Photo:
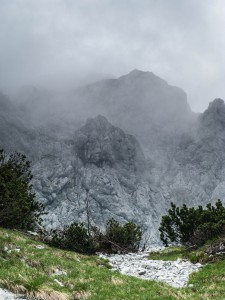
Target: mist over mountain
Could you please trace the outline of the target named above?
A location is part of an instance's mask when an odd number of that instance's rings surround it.
[[[45,221],[48,227],[55,227],[76,220],[87,222],[87,208],[93,225],[102,226],[111,216],[121,221],[133,220],[142,226],[151,241],[158,241],[158,227],[161,215],[165,213],[171,201],[180,205],[184,203],[191,205],[205,204],[218,198],[223,199],[225,191],[225,138],[224,134],[225,124],[225,105],[223,100],[217,99],[211,102],[205,112],[201,114],[193,113],[188,105],[186,93],[180,88],[171,85],[151,72],[135,70],[119,78],[104,80],[61,93],[34,87],[26,87],[15,96],[18,101],[11,101],[4,95],[0,93],[0,148],[25,152],[33,162],[34,188],[38,199],[47,205],[49,213]]]
[[[0,139],[1,141],[0,146],[6,150],[11,151],[16,149],[16,147],[26,152],[27,148],[26,141],[26,136],[29,129],[25,125],[23,118],[20,118],[20,114],[17,106],[4,94],[0,91]]]

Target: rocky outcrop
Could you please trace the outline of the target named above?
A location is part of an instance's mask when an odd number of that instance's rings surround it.
[[[223,139],[225,138],[223,134],[221,137],[221,133],[223,133],[225,126],[225,104],[223,100],[218,98],[211,102],[208,107],[206,111],[201,115],[200,116],[199,120],[200,126],[200,130],[201,136],[205,137],[209,136],[215,138],[215,134],[218,138],[218,136]]]
[[[78,130],[75,135],[74,142],[77,155],[84,165],[93,164],[99,167],[107,166],[117,168],[124,168],[129,171],[142,173],[144,170],[145,164],[144,166],[145,159],[140,146],[136,139],[131,135],[126,134],[119,128],[112,126],[105,117],[99,115],[97,118],[88,120],[85,126]]]
[[[167,182],[167,188],[165,187],[169,199],[175,199],[175,202],[179,204],[186,203],[189,205],[205,204],[209,202],[214,202],[218,199],[224,200],[224,194],[225,156],[225,138],[224,133],[225,125],[224,120],[225,105],[223,100],[217,99],[210,103],[208,109],[202,114],[199,117],[194,130],[188,134],[179,139],[175,149],[171,155],[170,164],[164,175],[162,185],[163,187]]]

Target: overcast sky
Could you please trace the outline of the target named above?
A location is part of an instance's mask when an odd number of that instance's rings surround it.
[[[225,99],[225,0],[220,0],[0,0],[0,88],[4,90],[8,86],[28,84],[38,79],[68,71],[83,75],[90,73],[98,73],[111,74],[118,76],[125,74],[135,68],[147,71],[151,71],[163,78],[169,83],[183,88],[188,95],[188,101],[194,111],[201,111],[205,109],[210,101],[217,97]]]

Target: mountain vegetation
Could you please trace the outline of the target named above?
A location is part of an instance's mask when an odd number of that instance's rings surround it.
[[[123,253],[136,252],[139,250],[140,244],[142,237],[142,231],[140,227],[133,222],[129,222],[122,224],[112,218],[107,222],[105,231],[103,233],[95,230],[95,238],[98,243],[99,251],[107,252],[112,253]]]
[[[39,241],[39,237],[34,237],[17,231],[0,228],[0,285],[10,290],[15,293],[26,295],[29,299],[52,300],[119,300],[123,299],[136,300],[194,300],[211,299],[220,300],[224,298],[225,286],[224,276],[225,260],[220,259],[203,267],[200,271],[191,275],[189,281],[189,286],[181,289],[173,288],[163,283],[154,281],[143,280],[128,276],[122,275],[117,272],[111,270],[107,261],[96,256],[86,256],[72,251],[62,250],[49,246]],[[171,254],[159,253],[157,259],[171,259],[172,254],[175,260],[181,256],[180,251],[177,249]],[[191,252],[192,257],[199,255],[198,252]]]
[[[160,233],[160,237],[162,241],[167,247],[170,242],[174,243],[175,242],[183,245],[187,247],[199,247],[209,240],[218,236],[225,234],[225,208],[220,200],[218,200],[214,207],[211,203],[207,204],[205,209],[201,206],[188,208],[185,204],[181,207],[177,207],[174,203],[171,203],[171,207],[168,211],[168,214],[162,217],[162,220],[159,229]]]
[[[101,231],[96,227],[92,227],[90,231],[86,228],[84,224],[75,222],[71,224],[66,226],[62,229],[58,229],[52,230],[46,235],[48,235],[47,239],[45,238],[50,245],[63,249],[71,250],[79,253],[88,254],[93,254],[101,251],[111,253],[121,253],[136,252],[138,251],[142,236],[142,232],[139,226],[132,222],[128,222],[124,224],[121,224],[113,219],[111,219],[107,222],[105,231]]]
[[[41,223],[41,217],[44,213],[44,206],[40,202],[35,199],[35,195],[32,190],[32,186],[31,182],[32,178],[30,162],[26,158],[26,156],[20,153],[16,152],[8,155],[2,150],[0,150],[0,226],[7,228],[28,229],[33,229],[37,223]]]

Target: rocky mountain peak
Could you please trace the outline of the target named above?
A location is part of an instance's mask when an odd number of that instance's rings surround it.
[[[223,99],[218,98],[217,97],[214,101],[210,102],[207,110],[208,111],[216,113],[220,113],[221,111],[225,111],[225,104]]]
[[[108,130],[113,127],[112,126],[108,121],[107,118],[101,115],[96,116],[98,117],[93,118],[89,118],[86,123],[84,127],[83,126],[84,131],[89,131],[98,130],[96,131]]]
[[[145,76],[154,75],[152,72],[139,70],[140,69],[134,69],[131,71],[126,75],[124,76],[137,76],[135,77],[141,76]]]
[[[137,140],[131,135],[126,134],[123,130],[110,124],[106,118],[100,115],[95,118],[89,119],[83,127],[76,131],[75,136],[75,148],[78,156],[84,164],[93,164],[99,167],[107,166],[114,167],[119,164],[126,168],[134,170],[138,169],[142,165],[144,161],[144,156]]]
[[[143,84],[148,83],[149,85],[153,85],[166,86],[168,85],[166,81],[157,76],[152,72],[147,71],[143,71],[136,69],[133,70],[127,74],[118,78],[119,81],[130,81],[134,82],[138,84],[143,83]]]
[[[224,100],[223,100],[219,98],[216,99],[210,103],[207,109],[202,115],[200,119],[201,125],[205,127],[205,128],[209,128],[211,129],[215,128],[216,130],[223,129],[225,128],[225,105]]]

